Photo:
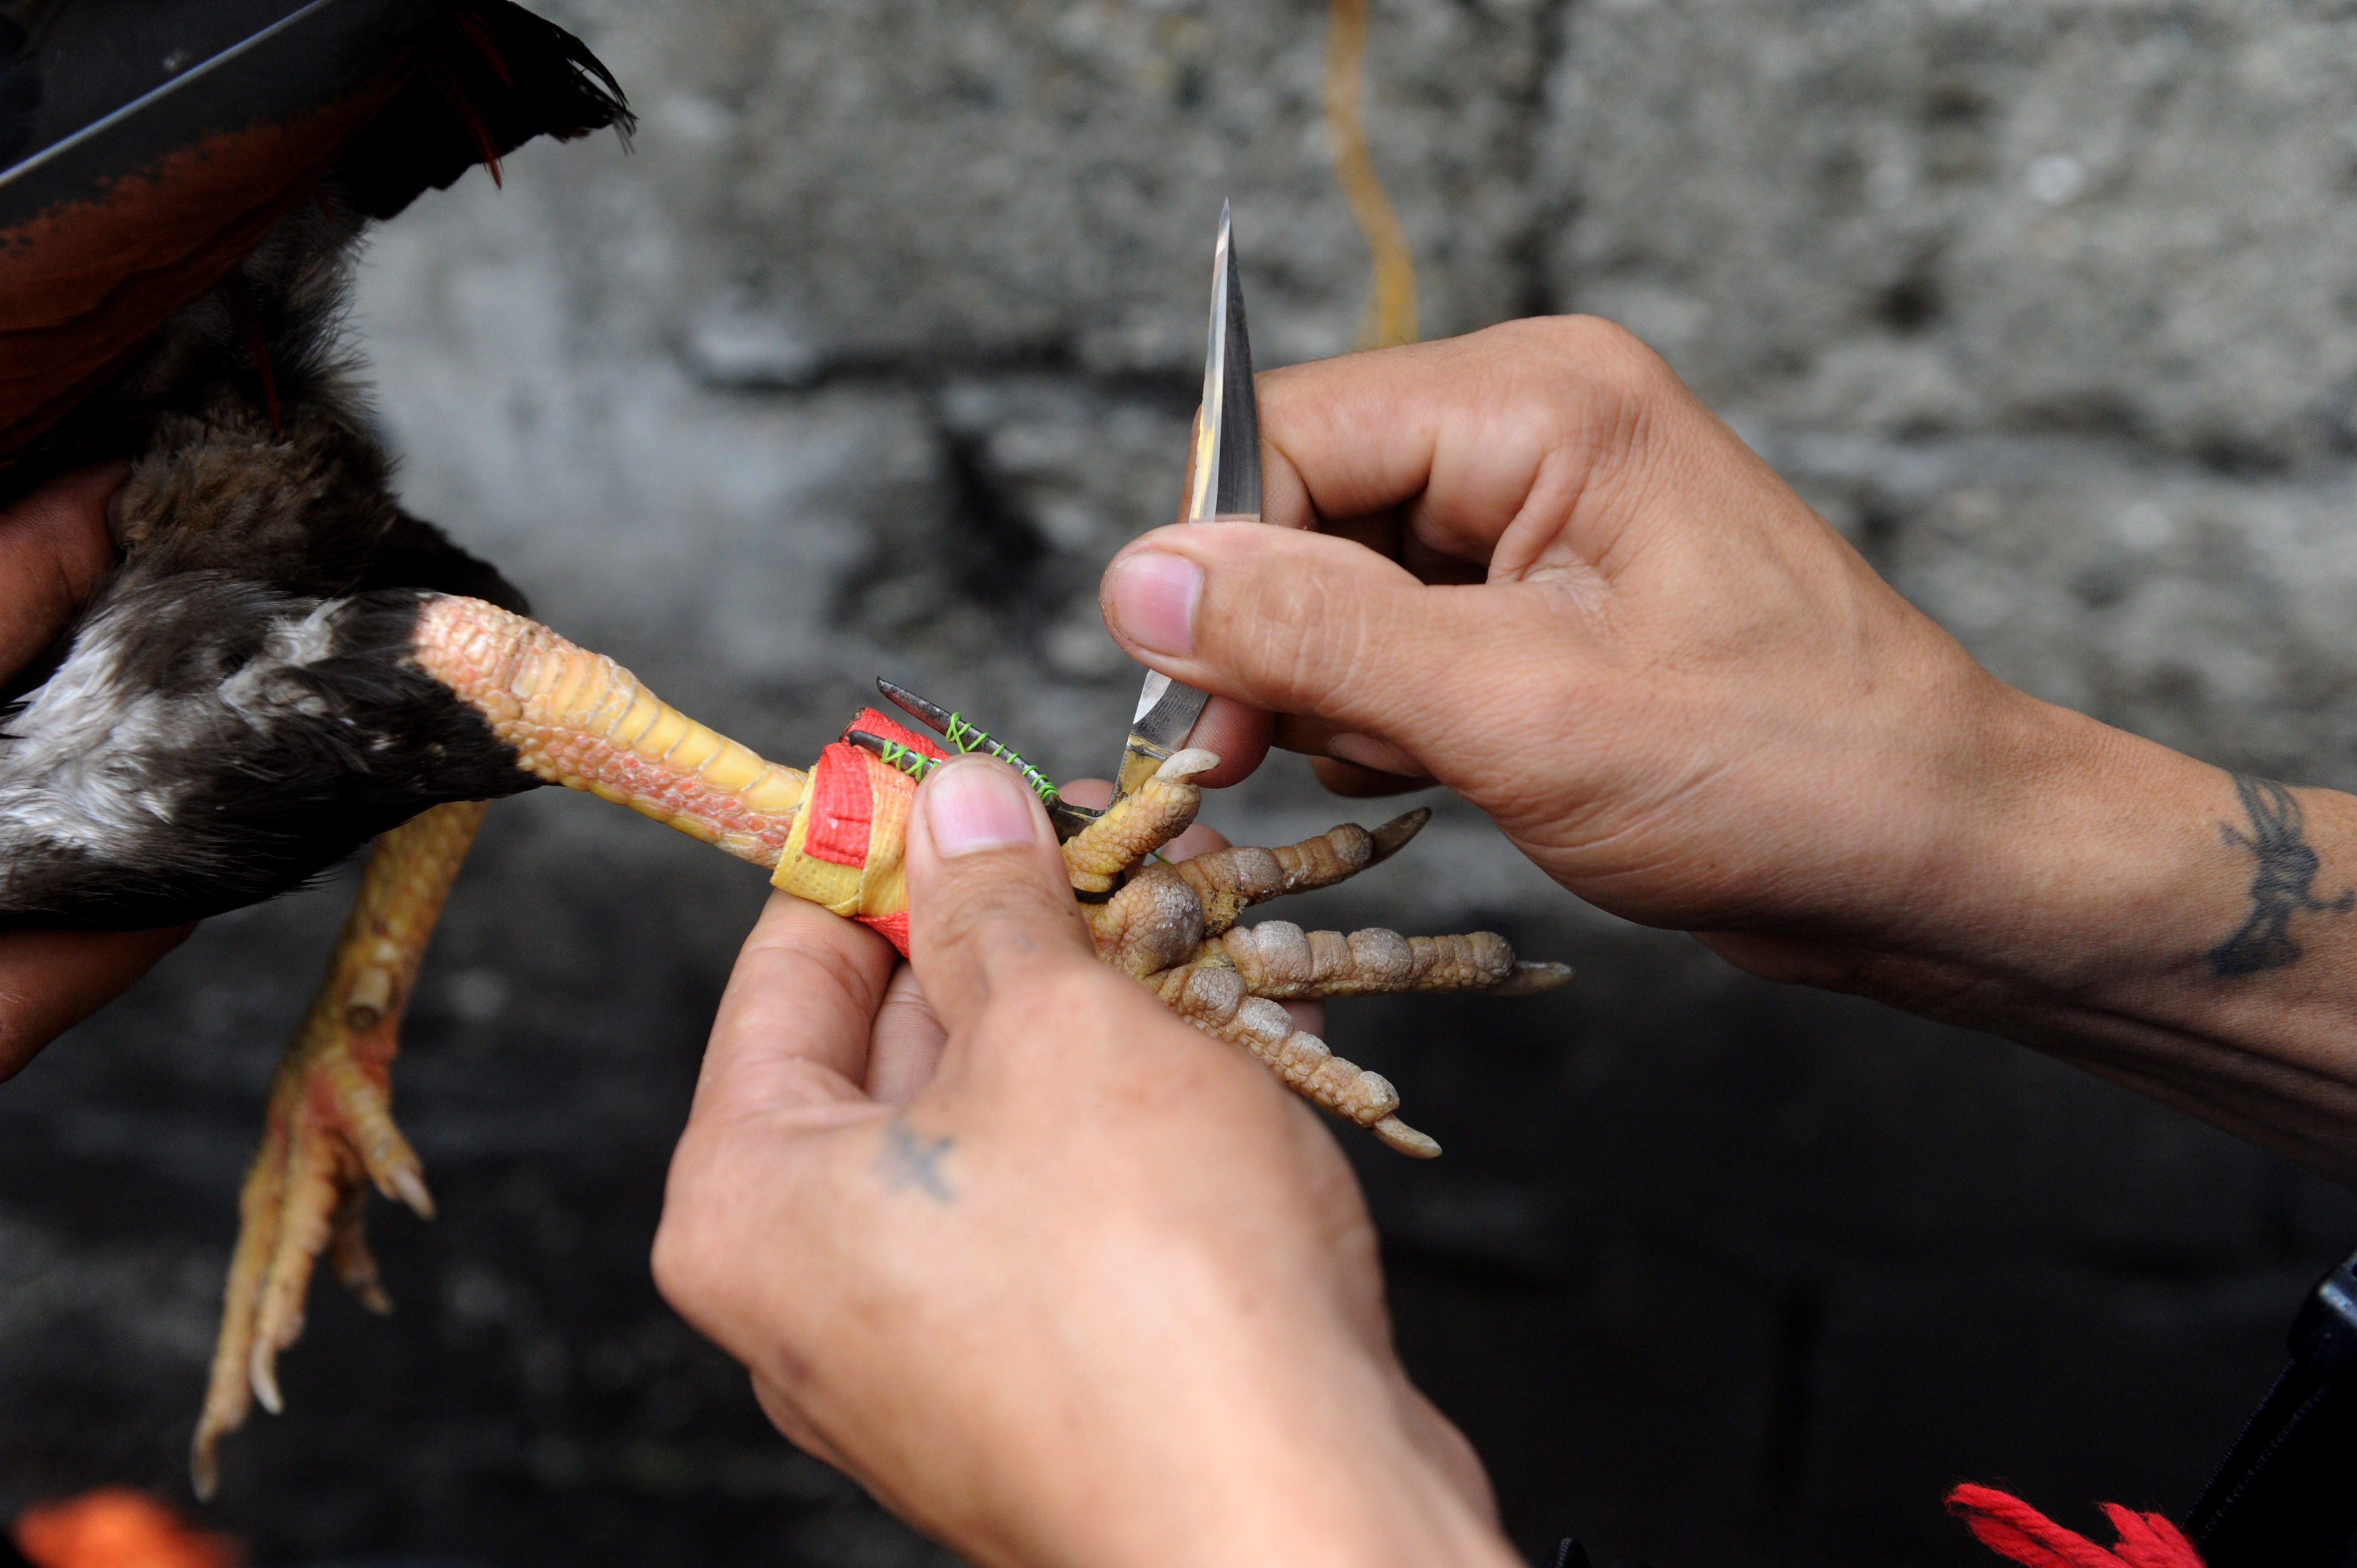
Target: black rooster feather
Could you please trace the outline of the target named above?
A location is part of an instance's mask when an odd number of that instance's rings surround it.
[[[502,0],[437,5],[328,0],[295,9],[221,1],[165,7],[154,37],[125,39],[124,7],[94,0],[0,5],[0,152],[20,156],[0,181],[0,500],[72,467],[118,458],[134,466],[111,515],[123,564],[48,659],[0,694],[0,924],[135,929],[175,924],[274,896],[346,857],[364,841],[439,802],[501,797],[538,784],[486,722],[407,659],[423,596],[461,594],[522,611],[524,597],[494,570],[400,507],[339,335],[356,240],[368,223],[543,134],[566,137],[631,124],[619,85],[576,37]],[[199,44],[221,48],[164,83],[142,80],[153,62],[196,55],[167,18],[200,11]],[[207,178],[221,162],[243,160],[236,179],[186,203],[174,191],[196,148]],[[117,258],[123,278],[89,280],[92,253]],[[282,29],[256,45],[235,30],[258,23]]]
[[[533,138],[631,127],[619,85],[576,38],[502,0],[0,0],[0,505],[93,463],[128,467],[108,514],[119,565],[50,651],[0,689],[0,926],[136,930],[175,925],[287,891],[377,838],[361,894],[310,1016],[281,1065],[246,1198],[212,1380],[193,1451],[198,1490],[211,1489],[216,1445],[257,1401],[275,1410],[274,1356],[300,1332],[305,1287],[321,1252],[362,1300],[382,1304],[361,1229],[364,1182],[429,1210],[418,1164],[389,1118],[387,1075],[416,965],[486,801],[551,781],[590,785],[497,725],[515,717],[537,656],[593,660],[522,618],[523,596],[497,572],[398,504],[342,333],[356,241],[367,226]],[[628,800],[750,858],[776,861],[802,777],[761,765],[752,806],[728,794],[714,822],[694,813],[715,759],[741,785],[748,755],[696,727],[693,758],[608,748],[614,769],[671,779]],[[490,681],[467,662],[490,638]]]

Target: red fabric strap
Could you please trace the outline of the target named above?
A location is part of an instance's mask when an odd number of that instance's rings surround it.
[[[824,748],[813,770],[809,809],[812,816],[804,839],[804,851],[813,857],[843,866],[865,865],[871,838],[874,787],[867,753],[839,740]],[[873,708],[864,709],[846,729],[861,729],[938,760],[946,756],[931,740],[909,731]]]
[[[866,752],[840,740],[824,747],[814,768],[808,806],[810,819],[804,840],[804,852],[814,858],[845,866],[864,866],[869,844],[873,802]]]
[[[858,917],[859,921],[882,934],[905,958],[909,953],[909,916],[904,909],[888,916],[875,917]]]
[[[846,728],[861,730],[899,744],[936,760],[944,760],[947,755],[931,736],[909,729],[870,706],[863,710]]]
[[[2048,1519],[2019,1498],[1991,1487],[1965,1484],[1957,1486],[1945,1499],[1949,1511],[1964,1520],[1978,1540],[1998,1554],[2029,1568],[2204,1568],[2201,1557],[2187,1538],[2163,1516],[2156,1513],[2140,1514],[2116,1504],[2101,1505],[2120,1538],[2115,1547],[2108,1550]]]

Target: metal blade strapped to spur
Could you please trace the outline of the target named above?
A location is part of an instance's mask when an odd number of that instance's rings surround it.
[[[1204,390],[1194,437],[1191,487],[1184,521],[1261,521],[1262,489],[1260,428],[1243,301],[1235,264],[1230,210],[1224,203],[1215,250]],[[1208,700],[1208,693],[1155,671],[1146,676],[1115,777],[1114,801],[1135,790],[1183,744]]]

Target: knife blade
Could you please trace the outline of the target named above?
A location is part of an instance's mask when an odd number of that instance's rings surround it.
[[[1203,394],[1194,433],[1192,474],[1185,521],[1260,521],[1262,503],[1260,430],[1244,305],[1233,252],[1231,207],[1224,202],[1215,248]],[[1186,741],[1210,694],[1157,672],[1146,674],[1115,776],[1114,802],[1135,790]]]

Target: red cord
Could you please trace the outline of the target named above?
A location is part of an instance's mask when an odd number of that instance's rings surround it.
[[[2120,1537],[2115,1548],[2106,1549],[2048,1519],[2018,1498],[1990,1487],[1962,1483],[1945,1499],[1950,1512],[1963,1519],[1979,1541],[1997,1553],[2029,1568],[2205,1568],[2199,1553],[2178,1528],[2158,1513],[2140,1514],[2115,1503],[2101,1506]]]

